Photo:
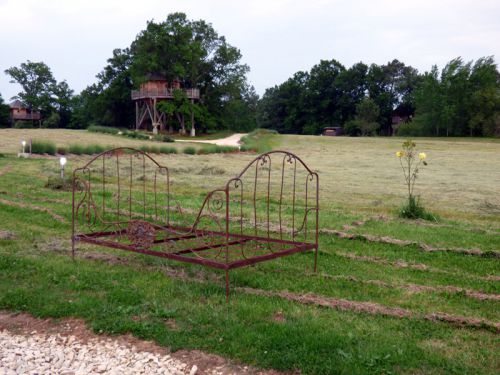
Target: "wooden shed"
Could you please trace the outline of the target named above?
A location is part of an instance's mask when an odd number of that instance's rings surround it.
[[[343,135],[343,131],[342,127],[325,127],[323,131],[322,135],[327,136],[338,136]]]

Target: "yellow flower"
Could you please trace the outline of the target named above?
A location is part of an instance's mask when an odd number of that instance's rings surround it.
[[[419,158],[420,160],[424,160],[426,158],[426,154],[424,152],[420,152],[422,153],[419,153]]]
[[[402,151],[398,151],[397,153],[396,151],[396,155],[399,159],[400,158],[404,156],[404,152]]]

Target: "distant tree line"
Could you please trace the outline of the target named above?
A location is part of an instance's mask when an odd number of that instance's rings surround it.
[[[136,89],[152,74],[162,75],[170,82],[175,79],[180,81],[183,88],[200,88],[200,101],[194,104],[195,121],[201,130],[220,129],[228,129],[238,131],[249,131],[256,127],[256,110],[258,97],[254,89],[247,82],[246,75],[249,69],[247,65],[241,63],[241,54],[239,50],[227,43],[224,36],[219,36],[211,25],[202,20],[195,21],[187,19],[184,13],[173,13],[163,22],[148,22],[146,29],[140,32],[128,48],[114,50],[102,72],[97,75],[97,82],[89,86],[78,95],[74,95],[65,82],[57,83],[54,79],[50,70],[44,63],[27,62],[18,67],[12,67],[4,72],[23,87],[23,91],[17,95],[30,109],[41,110],[44,119],[43,126],[51,126],[75,128],[85,128],[91,124],[118,127],[132,127],[135,123],[135,108],[131,96],[131,90]],[[181,100],[174,103],[182,111],[183,105]]]
[[[42,111],[43,127],[84,128],[92,124],[117,127],[132,127],[135,123],[135,110],[130,91],[138,88],[153,74],[165,77],[168,81],[179,80],[184,88],[199,88],[200,100],[193,105],[180,95],[175,95],[174,100],[159,104],[159,109],[173,119],[177,118],[177,131],[189,130],[191,117],[182,115],[192,111],[198,130],[226,129],[236,131],[248,131],[258,127],[273,129],[281,133],[302,134],[320,134],[325,127],[341,127],[348,135],[392,135],[396,128],[399,135],[424,136],[487,136],[500,135],[500,75],[493,57],[485,57],[473,62],[465,62],[460,58],[450,61],[440,72],[436,66],[422,75],[414,68],[396,60],[383,65],[359,63],[347,68],[335,60],[322,60],[308,72],[299,71],[286,81],[266,90],[261,100],[247,81],[248,66],[241,63],[241,53],[214,30],[212,25],[202,20],[189,20],[184,13],[172,13],[162,22],[148,22],[146,29],[140,32],[128,48],[114,50],[105,67],[97,76],[97,81],[76,96],[65,81],[59,82],[55,80],[49,67],[42,62],[27,62],[4,71],[13,81],[21,85],[22,91],[16,96],[31,110]],[[8,107],[0,95],[0,126],[9,126]]]
[[[393,134],[393,119],[398,119],[397,133],[401,135],[426,136],[487,136],[500,135],[500,74],[492,57],[485,57],[473,62],[466,63],[460,58],[452,60],[439,72],[436,66],[424,74],[419,74],[417,70],[397,60],[392,61],[384,65],[357,63],[348,69],[335,60],[321,61],[308,72],[297,72],[285,82],[267,90],[259,102],[257,115],[259,127],[274,129],[282,133],[303,134],[320,134],[324,127],[333,126],[341,127],[349,135]]]

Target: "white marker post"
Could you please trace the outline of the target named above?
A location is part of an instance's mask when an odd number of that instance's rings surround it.
[[[67,161],[68,160],[64,157],[62,157],[60,158],[61,174],[61,179],[64,180],[64,167]]]

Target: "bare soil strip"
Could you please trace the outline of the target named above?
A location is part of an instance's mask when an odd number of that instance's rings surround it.
[[[1,230],[0,228],[0,240],[11,240],[16,238],[16,237],[15,233],[9,231]]]
[[[500,301],[500,294],[491,294],[469,289],[452,286],[430,286],[410,283],[408,284],[394,284],[388,283],[382,280],[362,280],[352,276],[308,273],[309,276],[318,276],[330,279],[341,279],[353,282],[367,284],[375,285],[386,288],[396,288],[408,290],[413,293],[430,292],[464,293],[466,297],[482,300],[487,300]],[[130,265],[130,261],[125,257],[120,257],[113,254],[102,252],[104,253],[91,252],[87,251],[81,252],[77,252],[77,256],[87,259],[98,260],[102,260],[112,264]],[[69,247],[69,241],[50,240],[40,248],[42,249],[64,253]],[[183,269],[174,269],[170,267],[162,267],[168,276],[185,280],[189,280],[190,276],[186,274]],[[202,282],[208,281],[213,282],[218,282],[222,279],[215,274],[201,276],[199,273],[195,281]],[[426,265],[416,265],[419,270]],[[341,254],[346,256],[351,258],[351,254]],[[397,264],[402,266],[403,262],[397,262]],[[152,268],[157,268],[157,266],[152,266]]]
[[[409,246],[415,246],[426,252],[450,252],[478,256],[500,258],[500,251],[483,251],[480,249],[448,248],[434,247],[427,244],[415,241],[397,239],[385,236],[377,236],[365,234],[349,233],[342,231],[327,229],[321,229],[319,233],[328,234],[332,234],[342,239],[357,240],[387,244],[391,244],[404,247]]]
[[[415,220],[402,220],[403,223],[415,225],[424,227],[439,228],[450,228],[455,229],[456,227],[454,225],[439,223],[428,222],[420,219]],[[500,230],[479,228],[475,227],[469,228],[460,228],[460,230],[466,231],[474,233],[485,234],[489,234],[500,235]]]
[[[0,170],[0,176],[1,176],[7,173],[12,169],[12,165],[9,164],[5,166]]]
[[[377,303],[369,302],[361,302],[320,296],[308,293],[308,294],[301,295],[284,291],[267,291],[256,289],[245,287],[247,288],[236,288],[236,290],[249,294],[271,297],[278,297],[303,304],[308,304],[335,309],[343,311],[351,311],[376,315],[382,315],[391,317],[402,318],[422,319],[432,321],[439,321],[449,323],[453,325],[484,329],[491,331],[495,333],[500,333],[500,323],[473,317],[456,316],[443,313],[419,314],[403,308],[393,307],[388,307]]]
[[[386,288],[394,288],[403,289],[413,293],[430,292],[434,292],[438,293],[442,292],[447,293],[464,293],[466,297],[482,300],[500,301],[500,294],[491,294],[464,288],[449,285],[445,286],[430,286],[419,284],[415,284],[411,283],[407,284],[396,284],[388,283],[382,280],[362,280],[353,276],[347,275],[339,275],[319,274],[318,276],[330,279],[339,280],[345,280],[357,283],[373,285]]]
[[[333,254],[343,257],[354,260],[363,261],[380,264],[387,265],[399,268],[405,268],[423,271],[446,274],[457,276],[472,278],[481,280],[492,281],[500,281],[500,276],[493,275],[483,276],[460,273],[460,274],[454,272],[428,266],[424,264],[420,263],[409,263],[402,260],[392,261],[383,258],[370,256],[361,256],[349,253],[336,252]]]
[[[57,221],[61,223],[66,223],[66,220],[61,216],[55,213],[51,210],[47,208],[34,205],[30,204],[12,201],[0,198],[0,203],[13,207],[25,208],[33,210],[47,213],[50,216]]]

